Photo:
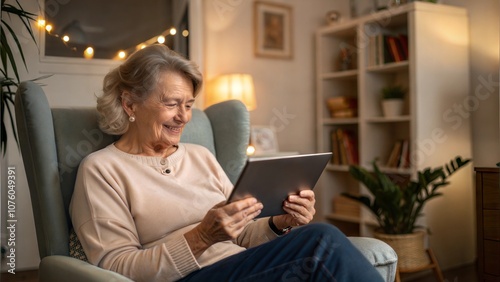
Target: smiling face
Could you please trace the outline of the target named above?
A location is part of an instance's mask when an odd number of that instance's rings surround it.
[[[121,146],[125,145],[126,151],[132,153],[150,155],[162,155],[170,148],[180,142],[181,133],[186,123],[190,121],[192,114],[191,110],[194,103],[193,88],[191,81],[179,73],[173,72],[164,72],[160,77],[157,89],[152,93],[148,97],[144,102],[128,105],[124,101],[124,108],[129,115],[135,116],[135,122],[131,122],[128,130],[119,141]]]

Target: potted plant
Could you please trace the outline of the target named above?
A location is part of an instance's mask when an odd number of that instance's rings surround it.
[[[371,197],[364,195],[343,194],[348,197],[357,201],[368,208],[374,214],[380,228],[375,233],[375,237],[385,241],[394,248],[399,257],[398,268],[414,269],[430,263],[424,247],[424,233],[421,226],[417,225],[417,219],[423,215],[423,208],[428,201],[442,195],[439,190],[450,183],[446,179],[471,161],[468,159],[463,159],[458,156],[443,166],[435,168],[428,168],[417,172],[416,180],[410,180],[404,183],[396,183],[380,170],[375,160],[373,164],[373,173],[357,165],[351,165],[348,172],[357,180],[364,184],[370,193]],[[402,240],[415,238],[419,241],[409,241],[413,249],[421,249],[421,251],[404,252],[408,247]]]
[[[23,64],[27,70],[27,65],[25,59],[21,43],[14,30],[4,18],[10,18],[8,19],[18,18],[26,29],[32,41],[36,44],[35,36],[31,27],[31,22],[35,22],[36,15],[24,10],[19,1],[15,1],[17,6],[5,2],[7,0],[1,0],[1,14],[2,12],[0,51],[2,59],[0,83],[1,81],[1,147],[4,155],[7,147],[7,128],[6,124],[7,114],[10,121],[10,126],[14,138],[17,144],[17,135],[13,117],[14,115],[14,95],[20,82],[20,78],[18,70],[19,67],[14,55],[17,51]],[[9,42],[8,38],[9,36],[12,40]],[[11,69],[14,77],[10,73]]]
[[[404,104],[404,98],[406,91],[402,86],[397,85],[395,86],[387,86],[382,89],[382,107],[383,113],[385,117],[390,117],[399,116],[403,114]]]

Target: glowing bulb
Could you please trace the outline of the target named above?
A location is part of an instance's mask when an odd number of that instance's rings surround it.
[[[45,26],[46,31],[50,33],[53,28],[52,25],[48,24]]]
[[[165,43],[165,37],[161,35],[159,37],[158,35],[157,42],[161,44]]]
[[[70,39],[68,35],[64,35],[62,38],[62,39],[64,42],[68,42]]]
[[[39,19],[37,22],[39,27],[43,27],[42,28],[46,26],[46,21],[43,19]]]
[[[118,56],[120,59],[124,59],[126,56],[126,52],[124,51],[120,51],[118,52]]]
[[[255,152],[256,150],[254,146],[253,145],[249,145],[247,148],[246,152],[247,156],[252,156]]]
[[[94,53],[94,49],[91,47],[87,47],[84,52],[84,56],[86,59],[90,59],[93,58]]]
[[[188,37],[189,33],[189,31],[187,30],[183,30],[182,32],[182,36],[187,37]]]
[[[169,32],[171,35],[175,35],[177,32],[177,31],[173,26],[169,31]]]

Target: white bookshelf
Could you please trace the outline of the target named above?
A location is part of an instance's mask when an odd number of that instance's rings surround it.
[[[376,157],[384,172],[407,178],[415,176],[417,171],[427,167],[441,166],[455,156],[471,157],[471,142],[469,120],[464,118],[459,121],[459,116],[453,112],[453,105],[463,104],[469,94],[468,21],[466,12],[463,8],[420,2],[413,2],[349,21],[319,28],[316,33],[316,72],[317,148],[319,152],[332,151],[331,132],[338,128],[350,130],[355,136],[360,164],[369,168]],[[350,235],[369,235],[375,224],[368,211],[362,210],[359,218],[332,213],[332,200],[343,192],[363,192],[363,187],[348,174],[348,165],[330,164],[320,180],[318,195],[322,218],[333,223]],[[369,38],[381,32],[393,34],[405,34],[408,39],[408,58],[401,61],[374,65],[370,54],[372,45]],[[403,115],[395,118],[386,118],[382,116],[379,93],[383,87],[390,84],[401,84],[408,90],[405,99],[405,111]],[[358,98],[358,116],[349,118],[331,118],[326,103],[327,98],[345,95]],[[405,168],[383,167],[395,142],[401,139],[409,140],[410,167]],[[350,69],[342,69],[338,61],[341,46],[354,49],[355,55]],[[472,173],[465,173],[452,180],[453,189],[464,190],[472,183]]]

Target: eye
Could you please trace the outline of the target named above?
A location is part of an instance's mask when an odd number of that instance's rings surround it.
[[[164,103],[166,107],[170,108],[174,108],[177,107],[178,104],[176,103],[171,102],[167,102],[165,103]]]

